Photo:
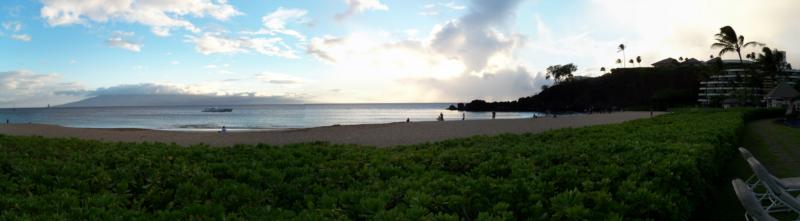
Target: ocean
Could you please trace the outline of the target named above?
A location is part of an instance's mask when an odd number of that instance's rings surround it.
[[[205,106],[124,107],[76,107],[28,108],[12,108],[0,109],[0,118],[3,122],[7,119],[13,123],[31,123],[60,125],[67,127],[90,128],[134,128],[164,130],[217,130],[223,126],[232,130],[273,130],[303,128],[337,125],[369,124],[403,122],[408,118],[413,122],[424,121],[435,121],[441,112],[446,121],[461,120],[463,112],[467,120],[484,119],[491,119],[492,112],[464,112],[446,110],[450,103],[398,103],[396,104],[287,104],[232,106],[219,106],[219,108],[232,108],[233,112],[218,113],[202,112]],[[496,112],[496,119],[529,118],[538,113],[528,112]]]

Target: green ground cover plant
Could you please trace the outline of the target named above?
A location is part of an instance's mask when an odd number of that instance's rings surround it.
[[[51,139],[36,137],[0,136],[0,219],[69,220],[95,219],[100,220],[251,220],[255,219],[284,220],[686,220],[707,196],[724,163],[736,154],[735,148],[746,120],[768,114],[755,110],[686,110],[676,113],[618,124],[559,130],[536,134],[484,136],[384,149],[360,146],[313,143],[279,146],[258,145],[221,148],[202,146],[182,147],[175,145],[151,143],[110,143],[72,139]]]

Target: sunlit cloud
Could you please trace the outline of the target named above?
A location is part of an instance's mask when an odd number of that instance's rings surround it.
[[[371,10],[389,10],[388,6],[380,2],[380,0],[345,0],[348,6],[347,11],[336,15],[335,18],[338,20],[343,20],[355,14],[360,13]]]
[[[200,17],[210,16],[218,20],[226,20],[234,16],[243,15],[225,0],[217,0],[213,2],[209,0],[151,0],[147,1],[123,0],[114,0],[89,3],[81,0],[41,0],[43,5],[40,14],[50,26],[57,26],[77,24],[88,24],[92,22],[105,23],[109,21],[121,21],[149,26],[154,34],[160,36],[168,36],[172,28],[181,28],[193,32],[201,31],[185,17],[187,16]]]

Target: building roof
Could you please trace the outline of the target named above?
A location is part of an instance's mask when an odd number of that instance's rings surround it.
[[[798,96],[800,96],[800,92],[794,89],[791,85],[786,82],[782,82],[777,86],[769,93],[765,96],[767,99],[778,98],[794,98]]]
[[[672,66],[676,66],[680,63],[675,59],[670,57],[654,63],[651,65],[655,67]]]
[[[684,60],[684,62],[680,64],[682,65],[691,66],[697,66],[704,65],[704,63],[694,58],[691,58]]]

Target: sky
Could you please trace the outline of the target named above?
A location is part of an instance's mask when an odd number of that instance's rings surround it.
[[[748,40],[758,41],[787,52],[789,63],[800,61],[800,41],[795,40],[800,32],[800,1],[791,0],[404,0],[2,0],[0,7],[0,107],[32,107],[61,104],[100,95],[119,94],[195,94],[229,96],[262,96],[285,97],[311,103],[464,102],[474,99],[511,100],[537,93],[542,86],[553,83],[544,78],[544,71],[549,65],[573,63],[579,67],[577,75],[599,76],[601,67],[616,68],[615,60],[624,56],[616,49],[619,44],[626,44],[625,59],[641,56],[645,66],[667,57],[690,57],[704,60],[718,53],[709,47],[722,26],[731,25]],[[749,47],[745,52],[761,50]]]

